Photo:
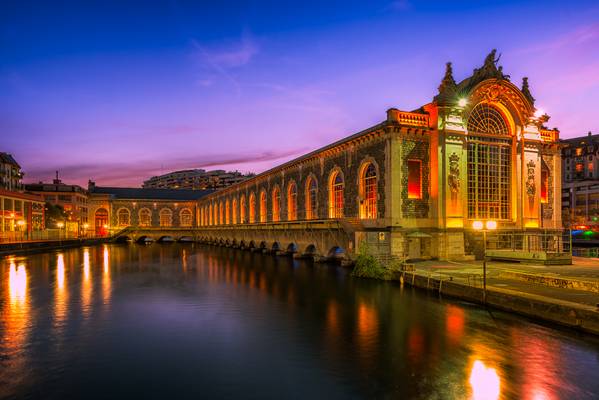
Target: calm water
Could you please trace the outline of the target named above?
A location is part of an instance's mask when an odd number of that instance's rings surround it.
[[[549,328],[519,318],[485,311],[470,304],[444,300],[394,284],[352,279],[345,269],[232,250],[189,245],[155,244],[103,246],[1,260],[0,265],[0,397],[57,399],[78,398],[167,398],[408,398],[441,399],[463,398],[574,399],[599,398],[599,340]]]

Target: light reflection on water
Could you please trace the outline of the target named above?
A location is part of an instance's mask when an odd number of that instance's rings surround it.
[[[351,279],[343,268],[238,251],[177,244],[153,246],[98,246],[0,261],[0,396],[51,398],[115,398],[115,388],[138,397],[171,398],[177,397],[278,398],[287,393],[297,397],[334,398],[416,398],[525,399],[592,398],[599,390],[599,343],[595,338],[581,337],[567,331],[557,331],[500,313],[491,313],[471,305],[439,299],[395,284]]]

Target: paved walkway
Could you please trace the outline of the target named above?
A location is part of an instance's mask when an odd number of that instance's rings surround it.
[[[599,291],[593,288],[599,288],[599,259],[592,259],[573,257],[574,265],[558,266],[532,265],[516,263],[491,261],[487,263],[487,290],[512,290],[520,293],[540,296],[552,299],[577,303],[588,306],[599,307]],[[455,282],[478,287],[482,287],[482,261],[462,262],[438,261],[427,261],[414,264],[417,272],[422,275],[429,275],[433,277],[450,278]],[[579,286],[586,285],[586,290],[559,287],[556,281],[561,284],[565,283],[575,283]],[[531,283],[522,277],[538,280],[546,280],[546,283]]]

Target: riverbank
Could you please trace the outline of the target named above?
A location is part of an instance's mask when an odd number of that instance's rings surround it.
[[[394,279],[417,288],[491,307],[505,311],[599,335],[599,265],[579,263],[573,266],[547,267],[502,263],[490,263],[488,270],[485,302],[480,263],[461,263],[425,262],[411,265],[407,270],[394,272]]]
[[[0,244],[0,257],[10,255],[23,255],[34,254],[49,251],[65,249],[86,246],[90,246],[108,242],[110,238],[89,238],[87,239],[75,239],[59,240],[37,241],[32,241],[9,243]]]

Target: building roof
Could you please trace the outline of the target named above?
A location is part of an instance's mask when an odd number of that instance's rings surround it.
[[[190,201],[199,199],[213,192],[213,190],[197,190],[175,189],[132,188],[112,187],[100,187],[96,186],[90,189],[90,194],[106,194],[118,199],[160,200],[169,200]]]
[[[597,143],[599,140],[599,134],[592,134],[590,131],[587,135],[571,138],[560,139],[562,140],[560,141],[566,143],[571,144],[585,144],[588,142],[593,143]]]
[[[21,168],[19,164],[16,161],[11,154],[3,152],[0,152],[0,161],[3,163],[7,163],[12,165],[20,169]]]

